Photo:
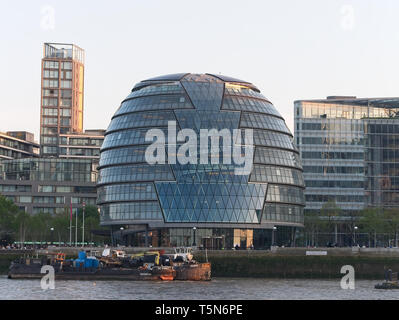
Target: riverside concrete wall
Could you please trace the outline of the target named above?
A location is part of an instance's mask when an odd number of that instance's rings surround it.
[[[268,256],[305,256],[307,252],[316,253],[322,253],[326,252],[328,256],[376,256],[395,257],[399,257],[399,248],[357,248],[359,247],[347,248],[288,248],[272,247],[271,250],[215,250],[217,251],[210,250],[206,251],[210,254],[220,256],[228,256],[232,255],[239,256],[259,256],[263,255]],[[200,253],[204,252],[200,250],[195,252]]]
[[[212,263],[212,273],[214,277],[291,278],[319,278],[338,279],[343,277],[340,271],[344,265],[348,265],[353,266],[355,273],[355,278],[360,279],[383,280],[384,276],[384,268],[390,268],[395,272],[399,271],[399,254],[398,250],[366,250],[339,248],[319,248],[315,249],[281,248],[272,248],[275,250],[267,251],[253,251],[249,250],[235,251],[218,251],[196,252],[195,257],[200,261],[208,261]],[[313,254],[318,253],[327,255],[306,255],[306,251],[311,251]]]
[[[253,250],[230,250],[208,251],[200,250],[194,251],[194,257],[199,261],[209,260],[212,264],[212,271],[213,277],[291,278],[324,278],[337,279],[343,276],[340,272],[343,265],[352,265],[355,270],[355,278],[362,279],[382,280],[384,276],[384,268],[390,268],[395,272],[399,272],[399,249],[395,248],[323,248],[272,248],[272,250],[263,251]],[[80,248],[51,248],[37,251],[0,250],[0,273],[6,273],[11,261],[25,254],[35,254],[44,255],[49,252],[63,252],[70,256],[76,256]],[[159,249],[161,248],[118,248],[125,249],[129,253]],[[327,255],[306,255],[306,252],[319,253]],[[174,249],[168,248],[162,248],[168,253],[172,253]],[[104,248],[93,248],[101,253]]]

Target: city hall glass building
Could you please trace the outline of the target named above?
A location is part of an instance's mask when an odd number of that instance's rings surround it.
[[[241,247],[266,247],[271,245],[272,237],[275,244],[288,245],[294,241],[296,228],[303,227],[304,185],[298,151],[294,147],[292,135],[280,113],[260,92],[253,84],[225,76],[206,74],[175,74],[153,78],[138,83],[117,110],[106,132],[100,155],[98,190],[98,203],[101,209],[101,224],[111,226],[113,238],[131,245],[173,246],[180,245],[202,245],[209,248],[231,248],[237,244]],[[245,175],[235,175],[235,164],[211,163],[199,164],[149,164],[145,157],[146,150],[151,143],[145,139],[148,130],[156,128],[162,130],[167,138],[169,121],[177,123],[177,130],[192,129],[198,134],[201,129],[233,130],[238,129],[252,129],[254,150],[252,170]],[[221,142],[218,153],[222,153]]]

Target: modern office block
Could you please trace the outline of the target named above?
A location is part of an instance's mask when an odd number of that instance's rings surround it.
[[[17,159],[33,157],[39,157],[39,150],[40,146],[34,140],[34,136],[32,133],[15,131],[15,132],[0,133],[0,160],[7,159]]]
[[[306,211],[319,213],[324,204],[329,201],[335,201],[339,208],[348,214],[362,209],[369,206],[386,207],[397,207],[399,203],[397,195],[399,191],[399,98],[373,98],[339,97],[336,96],[321,100],[301,100],[295,102],[295,142],[299,149],[303,166],[305,183]]]
[[[365,184],[366,196],[366,206],[378,207],[382,208],[387,207],[399,207],[399,117],[395,118],[375,119],[368,119],[364,121],[365,139],[365,164],[366,180]]]
[[[83,203],[90,205],[96,205],[96,188],[97,172],[93,165],[91,160],[63,159],[52,159],[48,158],[36,159],[32,159],[6,160],[0,161],[0,193],[13,201],[20,209],[32,214],[43,212],[52,214],[69,212],[71,205],[74,210],[82,207]]]
[[[85,133],[76,134],[60,134],[59,144],[59,148],[60,158],[77,159],[91,159],[98,162],[100,157],[100,149],[102,145],[104,138],[105,130],[85,130]]]

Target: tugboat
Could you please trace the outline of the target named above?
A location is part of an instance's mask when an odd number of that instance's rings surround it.
[[[389,270],[385,270],[385,282],[375,285],[375,289],[399,289],[398,274],[397,272],[393,274],[391,269],[387,269]]]
[[[181,248],[175,248],[175,252],[173,261],[173,267],[176,272],[176,280],[186,280],[205,281],[211,279],[211,264],[207,262],[205,263],[197,263],[193,258],[192,249],[183,247]]]
[[[160,251],[150,251],[136,254],[128,255],[123,251],[106,248],[100,257],[96,256],[92,253],[88,255],[85,251],[80,251],[77,259],[66,259],[65,254],[61,252],[53,254],[48,254],[46,258],[39,258],[25,257],[13,261],[9,269],[8,279],[38,279],[44,276],[41,272],[42,267],[48,265],[54,267],[55,280],[161,280],[165,281],[180,280],[185,280],[206,281],[211,280],[211,267],[210,263],[199,263],[193,260],[191,249],[187,248],[184,249],[180,248],[175,250],[175,254],[171,256],[167,255]]]

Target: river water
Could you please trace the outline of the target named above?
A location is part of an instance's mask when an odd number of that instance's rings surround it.
[[[343,290],[340,286],[340,280],[303,280],[291,279],[287,280],[277,279],[256,279],[216,278],[209,282],[183,282],[175,281],[171,282],[131,281],[55,281],[55,290],[41,290],[40,280],[10,280],[5,276],[0,276],[0,300],[49,300],[53,299],[62,300],[94,300],[98,299],[115,300],[224,300],[323,300],[372,299],[399,300],[399,290],[375,290],[374,285],[379,281],[356,280],[354,290]]]

